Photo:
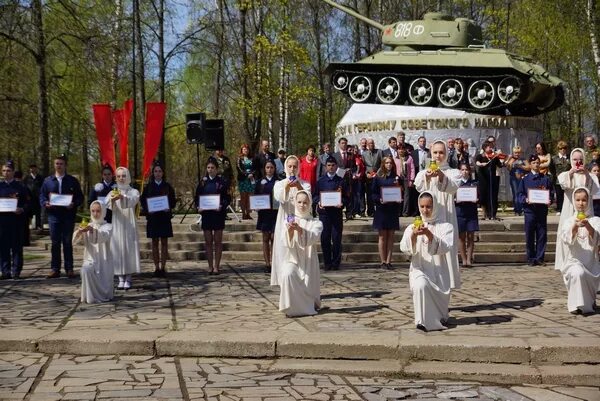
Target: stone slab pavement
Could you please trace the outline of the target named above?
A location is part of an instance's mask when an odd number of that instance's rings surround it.
[[[99,356],[83,356],[18,352],[0,352],[0,400],[56,401],[61,400],[185,400],[230,401],[237,400],[251,401],[342,400],[354,401],[418,400],[425,401],[457,399],[483,401],[501,400],[506,401],[600,401],[600,388],[592,386],[532,385],[498,386],[473,381],[435,380],[422,379],[418,380],[380,376],[368,377],[357,374],[337,374],[334,369],[340,365],[357,364],[353,361],[328,361],[330,373],[304,373],[295,371],[294,361],[218,358],[134,356],[105,355]]]

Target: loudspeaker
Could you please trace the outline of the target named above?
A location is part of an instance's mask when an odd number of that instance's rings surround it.
[[[206,119],[204,126],[204,141],[205,149],[214,150],[224,150],[224,119]]]
[[[205,113],[187,113],[186,116],[186,138],[188,144],[200,144],[204,143],[204,132],[203,132],[206,119],[205,118]]]

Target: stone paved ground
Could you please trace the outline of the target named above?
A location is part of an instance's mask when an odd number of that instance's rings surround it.
[[[153,278],[149,272],[154,270],[148,262],[143,264],[143,273],[134,277],[134,289],[118,293],[112,303],[89,305],[79,303],[80,280],[57,279],[49,280],[44,278],[48,271],[48,261],[45,255],[41,259],[27,263],[21,281],[0,281],[0,310],[11,312],[0,314],[0,329],[29,329],[105,328],[124,330],[178,329],[259,330],[327,332],[350,331],[363,332],[413,330],[412,302],[408,287],[408,268],[398,267],[392,271],[383,271],[372,266],[344,265],[340,271],[322,273],[322,294],[324,310],[318,316],[289,319],[277,311],[279,288],[269,286],[269,279],[260,266],[225,264],[221,276],[207,275],[206,262],[188,262],[170,263],[168,279]],[[450,330],[426,334],[430,336],[539,337],[569,337],[600,338],[600,314],[585,317],[572,315],[566,312],[566,292],[559,273],[550,267],[508,266],[478,266],[463,271],[463,287],[452,294]]]
[[[226,401],[241,400],[247,401],[344,400],[358,400],[377,401],[418,399],[422,401],[451,399],[487,401],[497,400],[510,401],[553,401],[600,400],[600,387],[536,386],[529,385],[505,387],[469,382],[422,380],[410,380],[387,377],[366,377],[330,374],[310,374],[286,372],[285,368],[273,370],[274,361],[270,360],[165,357],[103,355],[99,356],[46,355],[37,353],[0,352],[0,400],[54,401],[59,400],[190,400]]]

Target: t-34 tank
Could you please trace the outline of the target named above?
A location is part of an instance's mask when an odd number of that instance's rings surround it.
[[[330,0],[323,1],[381,30],[383,44],[392,49],[379,52],[354,63],[331,63],[325,71],[331,76],[333,87],[348,96],[355,103],[408,104],[418,106],[443,107],[488,114],[508,114],[522,116],[532,116],[548,112],[562,105],[564,101],[563,81],[525,57],[509,53],[501,49],[486,48],[483,44],[481,28],[469,19],[453,17],[438,13],[426,13],[423,20],[397,22],[389,25],[380,24]]]

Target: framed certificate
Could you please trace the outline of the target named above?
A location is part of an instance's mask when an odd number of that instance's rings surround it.
[[[476,203],[477,201],[477,187],[461,187],[457,189],[456,197],[456,201],[459,202],[469,202]]]
[[[381,198],[383,203],[398,202],[402,202],[402,198],[401,187],[397,186],[387,186],[385,187],[381,187]]]
[[[151,197],[146,199],[147,203],[147,209],[149,213],[170,210],[168,199],[166,195],[161,196]]]
[[[18,199],[16,198],[7,198],[4,197],[0,198],[0,212],[16,212],[18,203]]]
[[[220,196],[221,195],[218,194],[214,195],[200,195],[199,198],[199,202],[198,204],[200,209],[205,210],[218,210],[220,207]]]
[[[545,189],[528,189],[528,200],[530,204],[545,204],[545,205],[549,204],[550,200],[550,195],[549,190]]]
[[[266,194],[262,195],[250,195],[250,209],[256,210],[260,210],[271,209],[270,195]]]
[[[73,195],[71,194],[64,194],[50,193],[50,200],[49,202],[51,206],[60,206],[67,207],[72,203]]]
[[[339,207],[342,203],[341,191],[321,191],[320,194],[320,202],[322,207]]]

